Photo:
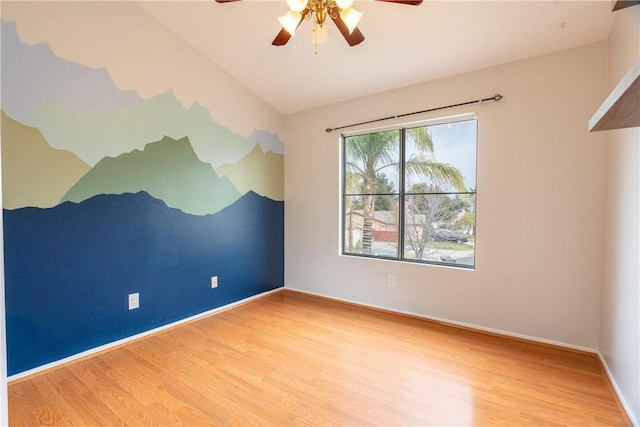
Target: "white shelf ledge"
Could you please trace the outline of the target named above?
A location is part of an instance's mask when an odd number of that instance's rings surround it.
[[[589,131],[596,131],[635,127],[640,126],[640,58],[636,62],[620,81],[589,121]]]
[[[621,9],[639,4],[640,4],[640,0],[617,0],[613,2],[613,6],[612,11],[616,11]]]

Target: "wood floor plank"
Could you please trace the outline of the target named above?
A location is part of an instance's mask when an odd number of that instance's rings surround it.
[[[144,338],[137,341],[9,384],[9,417],[11,426],[54,425],[225,425],[296,425],[305,426],[367,425],[590,426],[631,426],[623,411],[595,355],[475,331],[338,302],[284,290],[216,314]]]

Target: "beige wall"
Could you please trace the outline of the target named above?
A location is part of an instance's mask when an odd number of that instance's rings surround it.
[[[606,43],[600,43],[351,101],[292,115],[285,118],[285,198],[286,202],[285,279],[286,287],[370,305],[431,317],[583,348],[597,349],[600,320],[600,289],[602,273],[605,163],[605,135],[587,133],[587,122],[605,95]],[[340,148],[339,133],[325,134],[324,128],[486,97],[499,93],[505,97],[501,102],[440,112],[439,116],[476,111],[478,118],[477,250],[476,271],[339,256]],[[397,275],[396,288],[387,287],[387,274]]]
[[[640,262],[640,144],[640,127],[605,132],[607,153],[605,240],[601,332],[599,348],[617,388],[636,425],[640,424]],[[616,12],[616,19],[608,43],[608,89],[613,89],[619,80],[640,57],[640,5]]]

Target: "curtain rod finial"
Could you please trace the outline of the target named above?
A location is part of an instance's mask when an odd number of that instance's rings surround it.
[[[325,130],[327,133],[331,133],[334,129],[330,128],[326,128]]]
[[[494,99],[496,102],[501,100],[503,97],[502,95],[498,94],[497,93],[494,97]]]

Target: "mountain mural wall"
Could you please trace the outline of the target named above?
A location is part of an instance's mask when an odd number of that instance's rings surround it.
[[[114,158],[103,158],[62,197],[61,202],[68,201],[80,202],[98,194],[117,194],[144,191],[165,202],[168,206],[180,209],[184,212],[199,215],[214,213],[236,201],[241,195],[227,178],[220,178],[209,165],[198,160],[187,137],[177,140],[165,136],[162,140],[146,145],[142,151],[135,150]]]
[[[88,111],[78,112],[67,109],[61,101],[45,96],[34,110],[24,119],[24,123],[39,128],[52,146],[72,151],[89,164],[93,165],[102,158],[107,156],[114,157],[121,153],[143,148],[145,141],[155,141],[166,135],[178,140],[187,134],[200,160],[216,166],[223,163],[235,163],[252,149],[253,144],[245,138],[231,132],[213,121],[208,111],[198,104],[194,104],[186,110],[178,101],[172,91],[130,105],[105,112]],[[93,141],[89,146],[86,141]]]
[[[2,22],[1,32],[2,38],[2,50],[0,54],[2,58],[2,107],[8,115],[21,122],[37,108],[44,94],[54,99],[58,99],[69,111],[78,112],[88,111],[97,112],[110,111],[140,102],[140,98],[134,90],[119,90],[111,79],[106,69],[95,69],[57,57],[45,42],[30,46],[22,42],[18,35],[15,22]]]
[[[3,205],[5,209],[13,209],[26,206],[39,207],[51,207],[57,205],[63,196],[83,175],[89,171],[90,167],[71,152],[51,148],[38,130],[34,128],[25,126],[9,117],[2,110],[1,115],[2,143]]]
[[[278,155],[272,152],[263,152],[260,145],[256,144],[253,150],[240,161],[234,164],[224,165],[215,170],[221,176],[228,177],[238,190],[242,193],[253,191],[275,200],[284,200],[284,160],[282,155]]]
[[[188,136],[199,159],[215,167],[239,161],[259,142],[263,150],[282,155],[284,148],[282,142],[274,133],[256,129],[249,137],[244,137],[215,122],[207,109],[196,103],[185,109],[171,90],[147,99],[140,98],[135,91],[117,89],[105,69],[92,68],[57,57],[48,45],[42,43],[31,46],[20,41],[15,23],[2,21],[2,108],[11,117],[26,125],[39,129],[52,147],[71,151],[92,167],[103,157],[115,157],[120,154],[143,148],[146,143],[167,136],[177,139]]]
[[[284,220],[283,143],[274,132],[256,129],[248,136],[237,134],[215,121],[210,111],[197,102],[185,107],[167,87],[143,99],[136,90],[121,89],[112,81],[109,68],[94,68],[59,57],[46,42],[30,45],[20,39],[20,29],[37,27],[2,21],[2,120],[1,137],[8,373],[13,375],[279,287],[284,286]],[[173,49],[175,67],[188,68],[191,57]],[[127,310],[127,296],[135,291],[140,294],[140,309]],[[219,287],[211,290],[210,277],[216,275]],[[41,3],[32,2],[16,7],[39,8]],[[126,57],[145,59],[144,50]],[[81,38],[69,37],[66,43],[83,43]]]

